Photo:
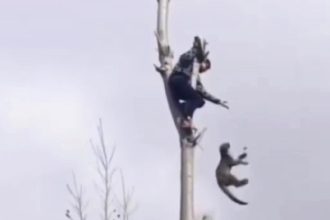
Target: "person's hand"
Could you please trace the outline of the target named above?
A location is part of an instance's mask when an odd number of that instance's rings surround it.
[[[217,99],[215,103],[222,106],[223,107],[227,109],[229,109],[228,102],[226,101],[221,101],[219,98],[218,101]]]
[[[208,59],[207,59],[201,63],[200,62],[199,71],[201,73],[205,72],[211,68],[211,61]]]

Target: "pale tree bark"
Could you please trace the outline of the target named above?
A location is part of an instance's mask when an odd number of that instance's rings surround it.
[[[173,54],[170,45],[169,46],[168,30],[169,0],[158,0],[157,26],[156,35],[158,47],[160,66],[155,66],[156,70],[160,73],[163,80],[164,84],[165,91],[169,108],[179,136],[181,153],[181,179],[180,212],[180,220],[194,220],[194,153],[195,146],[188,142],[183,140],[186,140],[185,134],[176,122],[178,117],[182,117],[173,98],[167,82],[170,75],[172,71],[173,65]]]

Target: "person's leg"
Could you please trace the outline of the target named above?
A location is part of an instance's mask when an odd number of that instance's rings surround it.
[[[176,119],[176,123],[180,124],[181,127],[189,127],[190,125],[185,119],[184,111],[185,101],[182,99],[181,90],[182,85],[185,83],[186,77],[179,73],[172,73],[170,77],[169,78],[168,83],[171,93],[172,97],[180,112],[183,117],[184,118],[179,117]]]
[[[193,115],[194,111],[198,108],[202,107],[205,103],[205,102],[201,96],[191,85],[187,76],[179,74],[175,74],[177,75],[172,75],[169,80],[169,84],[173,93],[173,95],[178,102],[179,107],[186,121],[183,122],[183,126],[191,127],[192,126],[192,122],[191,122]],[[179,99],[184,101],[183,103],[179,103]]]
[[[183,114],[184,114],[186,118],[192,118],[194,113],[197,108],[201,108],[205,103],[205,102],[201,95],[193,88],[189,82],[190,81],[185,81],[185,82],[181,84],[180,88],[178,88],[178,95],[179,93],[181,99],[185,101],[183,108]]]
[[[187,77],[181,74],[172,74],[169,79],[169,85],[172,95],[173,98],[182,115],[184,115],[184,112],[186,101],[183,94],[182,89],[185,85],[187,82]]]
[[[183,91],[181,91],[182,96],[185,101],[184,105],[183,106],[183,115],[184,115],[186,120],[185,120],[183,125],[181,126],[184,127],[189,128],[193,130],[197,130],[197,129],[193,124],[193,115],[195,111],[197,108],[201,108],[205,103],[204,99],[201,96],[197,91],[193,89],[191,85],[189,83],[184,85],[186,86],[184,88],[183,86]]]
[[[204,100],[197,91],[193,90],[192,92],[191,90],[190,98],[188,99],[187,100],[184,107],[184,114],[188,117],[193,118],[193,115],[196,109],[201,107],[204,106],[205,102]]]

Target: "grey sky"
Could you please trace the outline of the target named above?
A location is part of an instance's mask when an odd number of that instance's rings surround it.
[[[96,214],[97,197],[93,193],[94,168],[95,162],[89,147],[89,137],[97,141],[96,128],[99,116],[103,118],[107,143],[117,145],[116,165],[123,167],[128,184],[135,187],[135,200],[139,206],[131,219],[177,219],[179,210],[179,150],[176,133],[168,110],[161,79],[151,65],[157,62],[156,44],[153,33],[156,23],[156,1],[70,0],[47,1],[43,0],[0,0],[0,219],[16,220],[20,219],[49,220],[64,219],[64,210],[68,207],[69,198],[64,185],[70,181],[71,170],[75,170],[82,183],[91,190],[89,196],[93,198],[90,210],[92,217]],[[213,66],[212,71],[202,77],[208,90],[221,98],[229,101],[230,111],[208,104],[196,114],[196,125],[207,126],[208,130],[203,140],[204,151],[197,150],[196,161],[196,214],[208,211],[216,219],[230,219],[307,220],[311,219],[326,220],[330,218],[330,175],[327,169],[330,165],[327,156],[329,152],[330,104],[330,2],[326,0],[277,1],[241,0],[232,1],[204,0],[172,0],[170,16],[170,40],[176,56],[190,47],[193,36],[199,34],[209,41]],[[218,146],[222,141],[230,141],[236,153],[245,145],[249,147],[250,166],[235,171],[251,179],[251,185],[234,193],[251,203],[248,207],[239,207],[229,201],[217,188],[214,173],[219,157],[217,152]]]

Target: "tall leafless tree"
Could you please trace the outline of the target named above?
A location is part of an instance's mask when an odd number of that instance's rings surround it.
[[[104,138],[102,122],[101,119],[98,126],[98,132],[100,144],[96,145],[91,140],[91,145],[95,156],[97,161],[97,172],[100,179],[101,184],[96,184],[96,186],[101,198],[102,209],[100,217],[101,220],[128,220],[130,214],[132,213],[131,206],[133,194],[131,191],[127,192],[122,171],[114,167],[113,160],[115,153],[115,146],[111,149],[107,147]],[[73,181],[73,185],[68,184],[67,188],[73,200],[72,206],[79,220],[87,220],[86,214],[86,209],[87,205],[81,184],[78,188],[77,180],[74,174]],[[120,171],[120,179],[121,183],[122,200],[115,201],[116,197],[115,191],[113,188],[113,181],[114,175],[116,171]],[[70,220],[74,220],[69,209],[66,212],[66,217],[70,219]]]
[[[159,72],[163,80],[166,95],[169,108],[178,133],[181,151],[181,184],[180,207],[180,220],[194,220],[194,183],[194,151],[196,143],[193,144],[184,140],[188,139],[187,138],[185,133],[176,122],[178,118],[182,116],[172,96],[168,83],[168,78],[172,72],[173,66],[173,54],[169,43],[168,32],[168,27],[169,5],[170,0],[157,0],[158,5],[156,38],[157,38],[159,58],[160,66],[155,66],[156,71]]]
[[[115,146],[110,151],[106,146],[104,138],[102,121],[100,120],[98,128],[98,132],[100,141],[100,145],[96,146],[91,141],[92,148],[97,159],[97,170],[102,184],[97,187],[100,192],[101,197],[103,206],[103,213],[101,218],[104,220],[110,220],[113,212],[111,212],[110,208],[109,210],[112,198],[112,182],[113,176],[116,170],[112,164],[115,153]]]

